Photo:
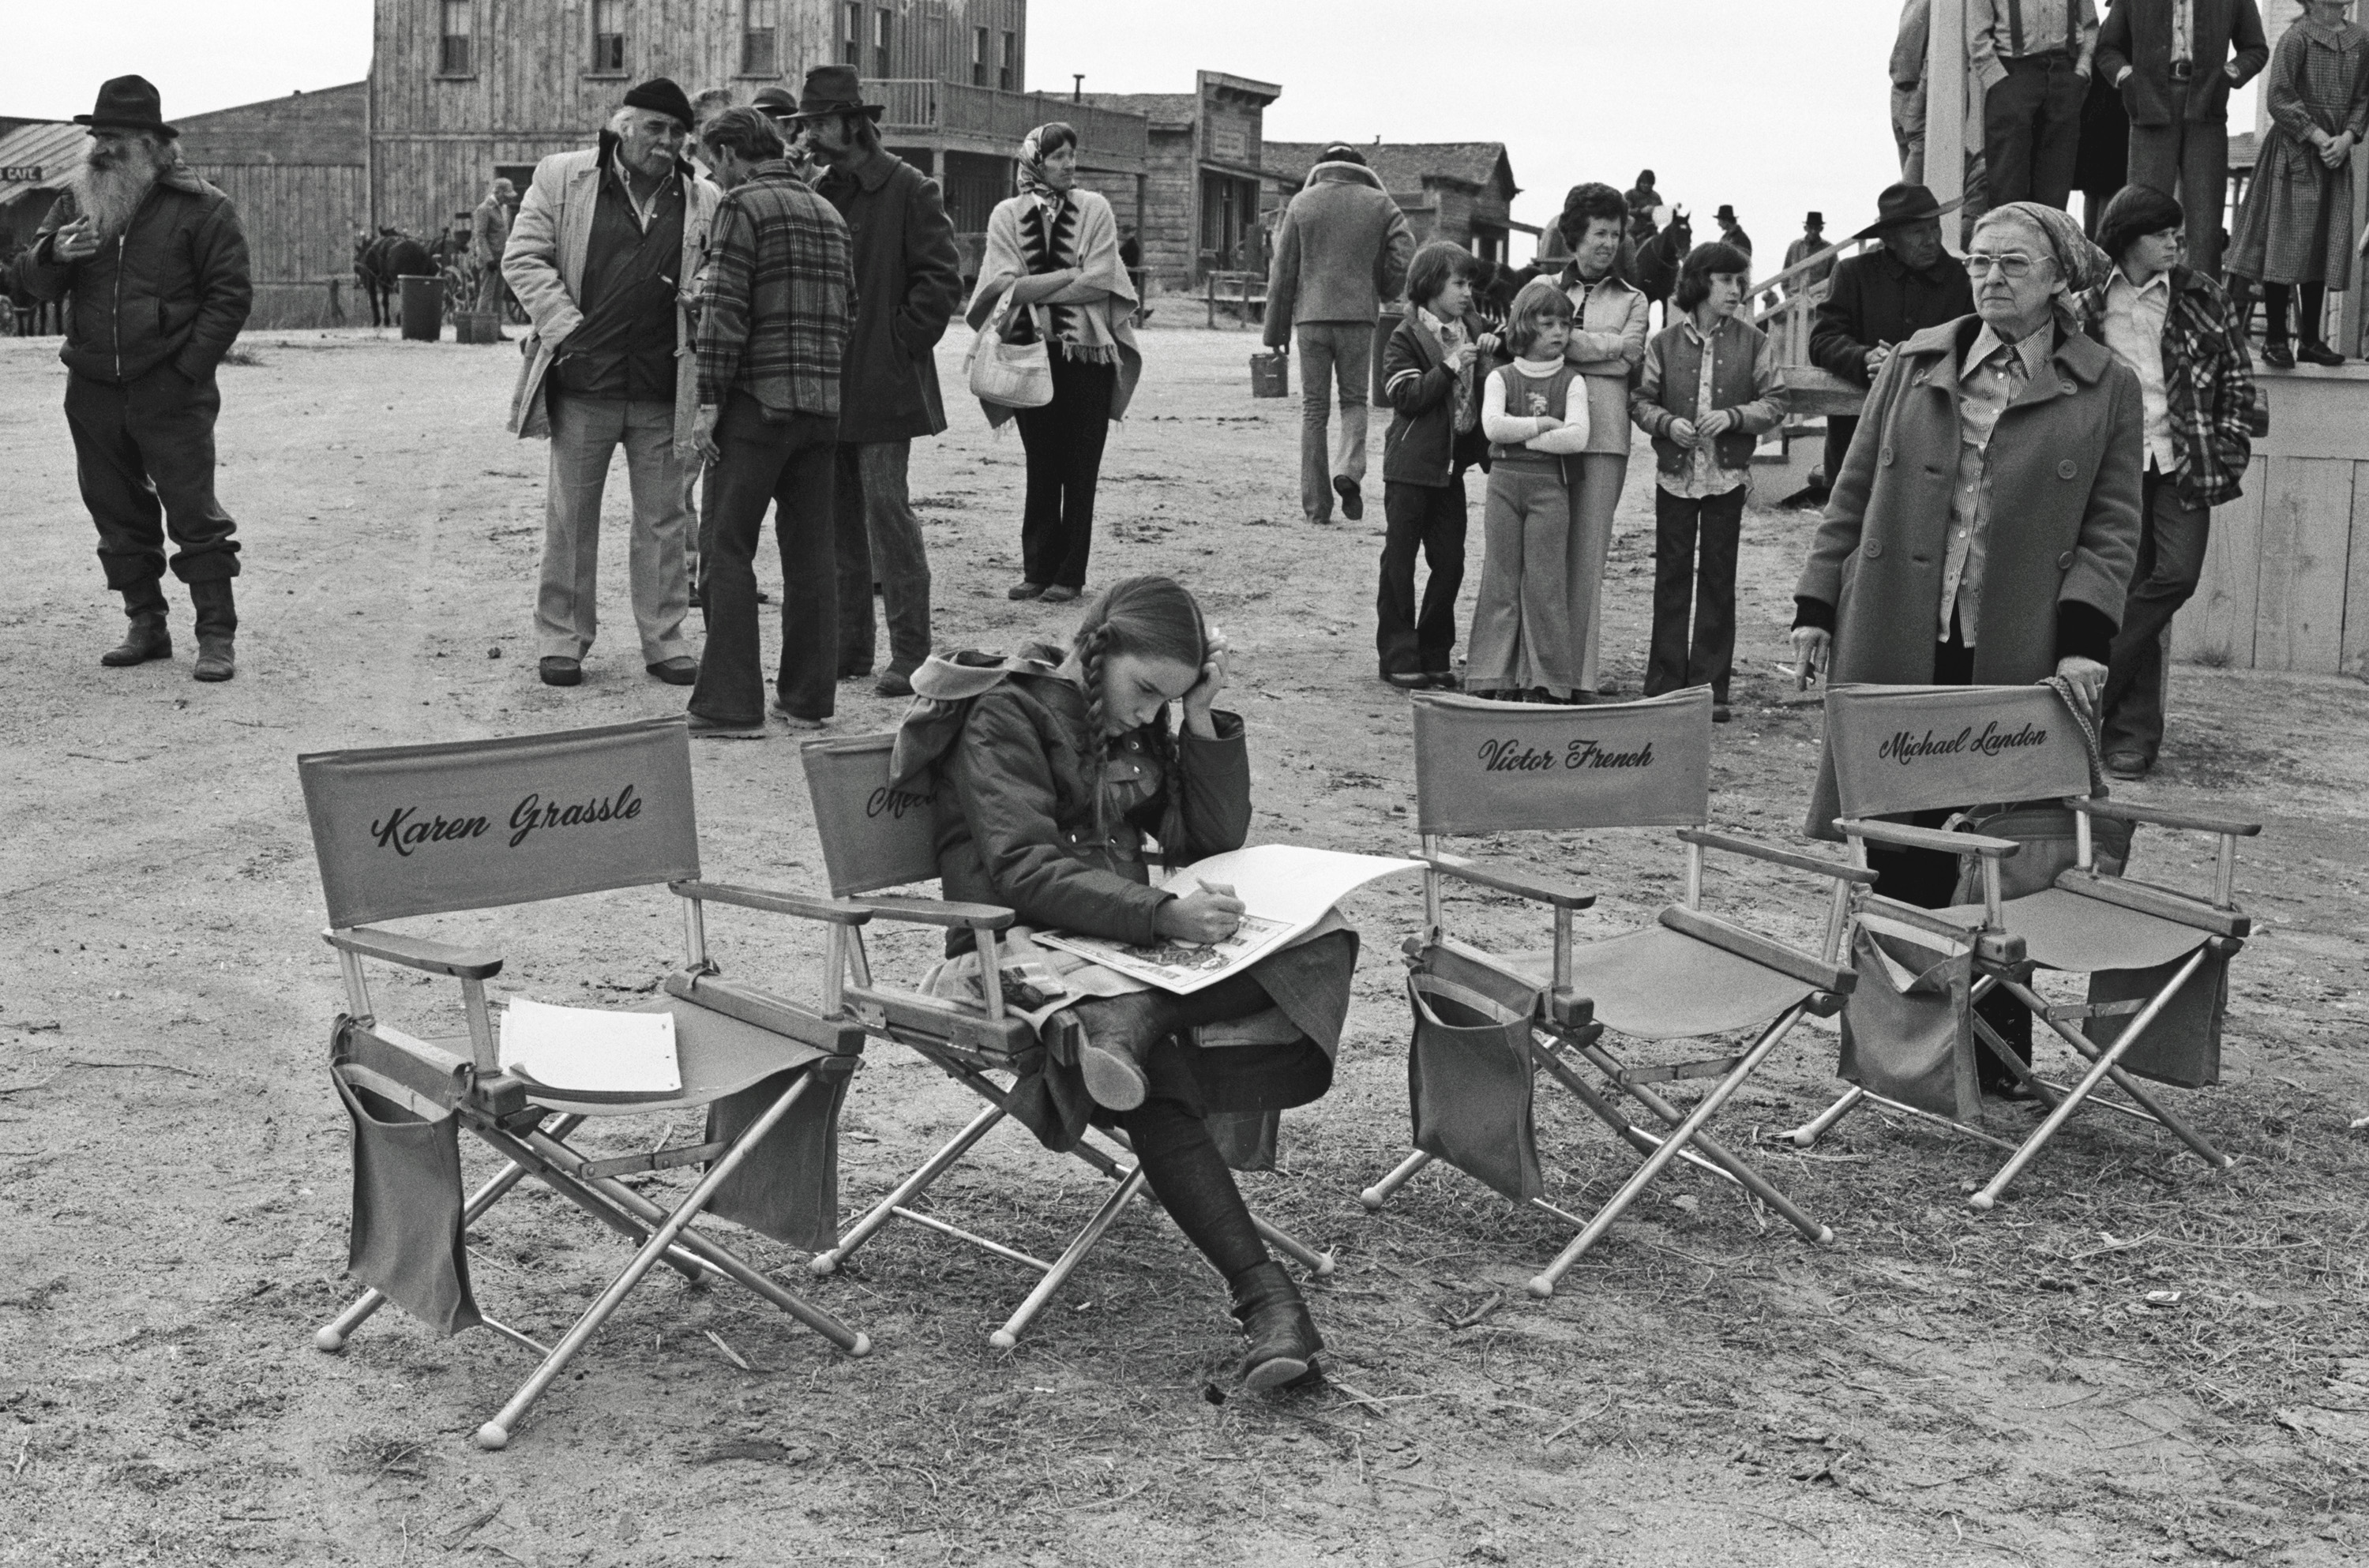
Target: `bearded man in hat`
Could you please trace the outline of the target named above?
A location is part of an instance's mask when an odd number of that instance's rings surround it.
[[[1867,388],[1898,345],[1924,329],[1972,314],[1975,305],[1966,271],[1944,248],[1940,219],[1949,210],[1923,185],[1905,182],[1890,186],[1879,196],[1879,219],[1851,238],[1881,237],[1882,246],[1839,261],[1832,273],[1826,298],[1819,304],[1812,328],[1809,355],[1815,365],[1853,384]],[[1828,486],[1838,477],[1860,418],[1829,414],[1823,464]]]
[[[575,686],[594,637],[601,501],[614,450],[624,446],[634,506],[628,556],[632,602],[646,670],[667,684],[692,685],[699,672],[682,632],[688,607],[686,472],[695,461],[696,371],[687,300],[720,193],[681,157],[694,112],[681,87],[663,77],[633,87],[593,148],[551,155],[540,162],[503,252],[502,275],[532,323],[508,428],[550,442],[545,537],[534,617],[539,676],[547,685]]]
[[[859,79],[852,65],[817,66],[806,77],[793,124],[810,158],[824,169],[814,189],[841,214],[853,240],[857,310],[845,351],[836,455],[835,522],[838,578],[838,674],[842,681],[870,674],[876,648],[872,589],[876,579],[888,629],[889,660],[874,689],[884,697],[911,695],[910,674],[931,653],[931,576],[922,536],[907,492],[911,440],[937,435],[947,427],[933,352],[962,301],[961,262],[938,183],[882,147],[876,125],[883,107],[864,102]]]
[[[70,371],[64,399],[81,494],[94,519],[108,586],[123,597],[130,635],[100,662],[119,668],[172,656],[163,578],[167,536],[175,547],[169,567],[190,591],[199,646],[194,678],[212,682],[233,678],[236,619],[232,581],[240,569],[234,522],[215,499],[213,426],[221,405],[214,370],[247,319],[252,299],[247,250],[235,212],[224,194],[181,166],[155,87],[136,74],[103,84],[93,114],[74,118],[90,132],[85,166],[11,270],[16,287],[41,301],[73,297],[61,358]]]

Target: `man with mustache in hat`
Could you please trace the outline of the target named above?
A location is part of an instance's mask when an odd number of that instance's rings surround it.
[[[104,83],[93,113],[74,120],[90,130],[86,166],[12,270],[17,287],[42,301],[73,295],[61,357],[70,371],[63,405],[75,448],[79,486],[99,534],[98,553],[110,589],[121,594],[131,626],[124,643],[101,657],[105,666],[127,666],[172,656],[163,578],[167,536],[176,547],[169,566],[190,590],[199,646],[194,678],[213,682],[233,678],[236,619],[232,581],[240,569],[234,523],[215,499],[213,427],[221,406],[214,369],[247,319],[252,299],[247,250],[235,212],[225,195],[180,166],[155,87],[133,74]]]
[[[1945,252],[1940,218],[1958,203],[1940,204],[1922,184],[1903,182],[1889,187],[1879,198],[1879,219],[1851,238],[1881,237],[1883,246],[1840,261],[1832,272],[1827,297],[1819,304],[1811,331],[1810,354],[1813,363],[1858,386],[1868,387],[1896,345],[1918,331],[1971,314],[1975,307],[1965,269]],[[1829,414],[1823,463],[1824,478],[1829,486],[1839,473],[1860,418]]]
[[[593,148],[550,155],[540,162],[503,252],[502,275],[532,324],[508,428],[550,441],[545,539],[533,622],[542,681],[574,687],[594,637],[600,518],[606,479],[615,448],[625,447],[634,512],[629,554],[632,602],[647,670],[668,684],[692,685],[699,672],[681,629],[688,608],[686,471],[695,460],[696,371],[687,302],[719,195],[680,155],[694,112],[681,86],[658,77],[633,87]]]
[[[930,573],[922,535],[907,495],[910,441],[947,429],[933,353],[963,297],[959,256],[938,184],[882,147],[876,127],[882,106],[864,103],[853,66],[817,66],[806,77],[793,123],[809,156],[826,168],[814,189],[842,215],[852,239],[857,309],[846,347],[836,460],[835,523],[838,574],[838,674],[844,680],[869,674],[876,648],[872,589],[876,576],[888,629],[889,660],[874,689],[880,696],[910,696],[910,675],[932,653]]]

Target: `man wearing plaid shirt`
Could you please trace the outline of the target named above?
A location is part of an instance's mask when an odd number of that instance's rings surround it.
[[[841,215],[795,175],[774,123],[752,109],[734,108],[709,120],[701,136],[715,178],[727,192],[712,223],[704,307],[696,346],[698,405],[693,439],[712,465],[712,554],[704,569],[708,639],[690,706],[692,734],[721,737],[761,735],[765,720],[753,558],[766,508],[777,503],[776,531],[783,567],[783,645],[773,711],[794,728],[819,728],[834,713],[838,609],[833,520],[834,465],[844,355],[855,303],[849,236]]]

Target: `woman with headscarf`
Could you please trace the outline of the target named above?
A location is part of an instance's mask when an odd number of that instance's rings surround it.
[[[2226,270],[2260,282],[2267,311],[2263,360],[2274,368],[2292,369],[2296,358],[2322,365],[2341,364],[2345,358],[2321,338],[2321,313],[2327,290],[2349,287],[2354,231],[2351,154],[2369,132],[2369,32],[2347,19],[2345,0],[2306,0],[2306,14],[2281,36],[2262,81],[2270,121],[2230,246]],[[2300,349],[2289,349],[2288,304],[2299,293],[2295,330]]]
[[[1076,187],[1078,136],[1070,125],[1054,121],[1031,132],[1019,148],[1017,195],[997,205],[989,221],[979,278],[967,317],[974,329],[985,330],[1008,290],[1013,305],[1005,332],[1006,341],[1043,340],[1048,347],[1054,394],[1049,405],[1026,410],[983,403],[990,426],[1017,418],[1027,462],[1027,486],[1023,526],[1023,580],[1007,591],[1011,599],[1066,602],[1079,598],[1086,579],[1096,486],[1109,423],[1123,417],[1141,371],[1131,320],[1139,301],[1119,252],[1116,221],[1104,197]]]
[[[1879,371],[1796,589],[1795,650],[1804,674],[1823,668],[1831,682],[2012,685],[2063,678],[2094,714],[2137,555],[2145,452],[2143,390],[2133,368],[2079,330],[2069,303],[2104,279],[2108,262],[2065,212],[2021,200],[1992,210],[1976,225],[1965,258],[1977,312],[1910,336]],[[1870,847],[1879,893],[1924,908],[1949,905],[1958,877],[1957,857],[1935,852]],[[1822,762],[1805,831],[1831,841],[1839,808],[1831,761]],[[2028,1059],[2030,1018],[2017,1006],[1994,1020]],[[1981,1057],[1986,1086],[2003,1070]]]

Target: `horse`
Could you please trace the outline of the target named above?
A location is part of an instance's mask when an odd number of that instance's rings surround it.
[[[435,275],[438,270],[427,248],[411,235],[389,226],[366,244],[357,241],[355,272],[358,287],[370,297],[373,326],[395,326],[397,318],[392,299],[399,278],[406,275]]]
[[[1688,215],[1682,208],[1672,208],[1669,221],[1635,245],[1633,268],[1629,280],[1653,303],[1661,303],[1665,326],[1670,321],[1668,302],[1675,288],[1680,266],[1691,246],[1691,229]]]

